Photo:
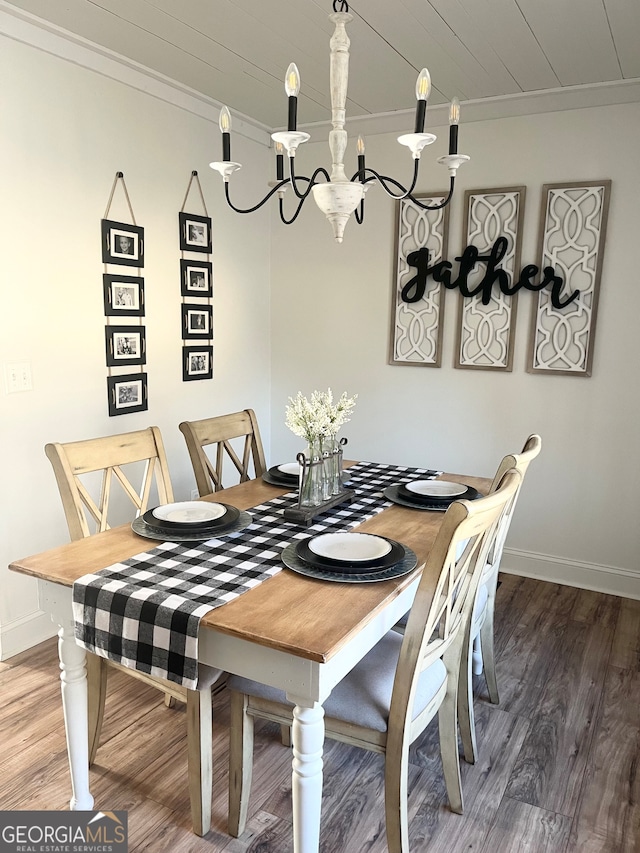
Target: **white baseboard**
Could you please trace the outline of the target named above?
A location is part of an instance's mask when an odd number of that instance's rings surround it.
[[[52,621],[48,613],[39,610],[4,625],[0,627],[0,660],[4,661],[23,651],[33,647],[57,634],[58,628]]]
[[[500,570],[507,573],[590,590],[633,599],[640,599],[640,572],[603,565],[576,561],[567,561],[556,557],[509,549],[504,549]]]

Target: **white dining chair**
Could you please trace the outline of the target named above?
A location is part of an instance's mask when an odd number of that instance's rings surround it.
[[[467,641],[464,646],[461,668],[461,683],[459,689],[459,725],[465,760],[474,764],[478,756],[473,703],[473,676],[484,673],[491,704],[499,704],[494,645],[494,621],[495,601],[501,557],[521,487],[530,462],[540,453],[542,443],[539,435],[533,434],[527,438],[521,453],[508,455],[503,458],[493,479],[489,494],[495,491],[506,471],[514,468],[519,472],[521,480],[511,505],[505,513],[493,547],[489,555],[479,583],[468,633]],[[399,633],[405,632],[408,613],[392,629]]]
[[[122,515],[131,514],[131,505],[137,517],[146,511],[154,488],[159,504],[174,501],[166,456],[160,430],[155,426],[144,430],[63,444],[51,443],[46,445],[45,451],[53,466],[71,539],[78,540],[109,529],[110,510],[117,504]],[[88,652],[86,657],[88,693],[89,765],[93,763],[99,746],[106,699],[108,670],[114,668],[163,692],[167,706],[179,701],[186,704],[188,775],[193,830],[198,835],[205,835],[210,829],[212,789],[212,686],[221,680],[222,671],[202,664],[198,667],[198,685],[196,690],[189,690],[175,683],[125,667]]]
[[[387,839],[390,853],[409,853],[407,799],[409,746],[438,712],[441,756],[449,803],[453,812],[462,813],[463,805],[457,740],[457,695],[462,646],[477,587],[501,517],[519,485],[519,473],[507,472],[500,486],[492,495],[472,502],[456,501],[448,508],[422,574],[404,636],[390,630],[341,682],[324,703],[326,737],[385,754],[385,804]],[[286,725],[298,726],[284,692],[248,679],[230,675],[227,685],[231,692],[230,747],[229,833],[237,837],[243,832],[247,817],[253,761],[253,717],[264,718]],[[461,554],[458,545],[463,541],[468,543]]]
[[[529,465],[541,452],[542,442],[539,435],[533,433],[527,439],[520,453],[505,456],[498,467],[491,486],[490,493],[496,490],[505,472],[511,469],[517,470],[520,476],[520,482],[511,502],[501,520],[495,541],[489,553],[479,584],[461,666],[461,682],[459,692],[459,720],[465,760],[475,764],[478,754],[475,728],[473,698],[473,676],[484,673],[489,697],[492,704],[499,704],[499,697],[496,670],[494,642],[494,617],[496,593],[501,560],[505,543],[516,505]]]

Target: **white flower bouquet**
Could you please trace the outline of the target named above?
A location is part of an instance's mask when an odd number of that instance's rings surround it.
[[[342,394],[338,401],[334,403],[331,388],[324,392],[314,391],[309,399],[305,397],[299,391],[295,398],[290,398],[286,410],[286,425],[294,434],[306,440],[309,444],[326,438],[335,437],[340,427],[349,421],[358,395],[348,399],[346,392]]]

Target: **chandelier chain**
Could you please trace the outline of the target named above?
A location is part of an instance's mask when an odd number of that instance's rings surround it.
[[[348,3],[344,0],[333,0],[333,12],[342,12],[349,13],[349,8]]]

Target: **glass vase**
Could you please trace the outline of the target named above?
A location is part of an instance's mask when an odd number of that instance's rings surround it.
[[[320,505],[324,500],[324,467],[320,440],[314,440],[309,442],[304,454],[304,465],[301,473],[302,479],[300,490],[300,506],[312,507]]]
[[[323,501],[327,500],[332,496],[333,474],[333,446],[334,444],[332,436],[324,436],[320,441],[320,449],[322,460],[322,489]]]
[[[341,478],[342,466],[342,448],[335,435],[327,438],[327,454],[325,463],[329,497],[337,495],[343,491]]]

